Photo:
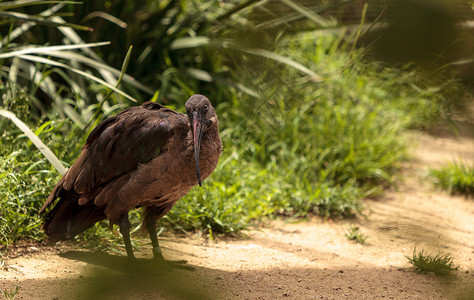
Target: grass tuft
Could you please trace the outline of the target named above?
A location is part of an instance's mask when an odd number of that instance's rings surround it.
[[[423,250],[417,253],[415,248],[411,257],[407,256],[406,257],[412,265],[414,265],[417,271],[424,274],[429,273],[433,273],[436,275],[446,275],[453,271],[458,270],[459,267],[453,266],[453,261],[449,254],[442,255],[438,253],[439,254],[433,255],[425,254]]]
[[[357,226],[353,225],[351,225],[347,230],[345,234],[346,237],[350,240],[355,242],[356,243],[365,244],[366,238],[367,240],[367,235],[363,234]]]
[[[16,288],[6,289],[0,289],[1,294],[3,295],[5,299],[10,300],[14,300],[19,292],[20,288],[19,286],[14,287]]]
[[[454,194],[474,195],[474,166],[469,166],[465,164],[461,163],[454,162],[449,164],[441,169],[430,169],[430,174],[434,179],[434,184],[438,187],[447,191]]]

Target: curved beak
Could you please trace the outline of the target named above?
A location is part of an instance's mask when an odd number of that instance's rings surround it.
[[[202,186],[201,179],[199,164],[199,159],[203,129],[203,123],[205,115],[206,114],[200,113],[196,112],[198,111],[193,111],[192,115],[193,117],[192,123],[193,131],[194,148],[197,173],[198,180],[200,188]]]

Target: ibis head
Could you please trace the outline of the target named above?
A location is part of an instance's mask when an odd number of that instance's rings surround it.
[[[217,122],[217,117],[213,108],[210,102],[206,97],[202,95],[196,94],[189,98],[185,105],[186,111],[189,118],[192,129],[193,139],[194,145],[194,149],[196,168],[199,186],[202,186],[201,182],[201,178],[199,164],[199,160],[201,145],[202,137],[205,132],[213,123]]]

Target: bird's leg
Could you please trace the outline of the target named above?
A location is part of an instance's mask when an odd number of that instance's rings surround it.
[[[156,224],[157,222],[158,213],[158,209],[155,207],[147,207],[147,209],[145,215],[145,223],[147,230],[149,233],[152,244],[152,248],[154,259],[164,261],[164,259],[162,255],[157,236]]]
[[[157,232],[156,228],[157,220],[158,216],[161,211],[160,208],[152,207],[147,207],[145,213],[145,225],[149,233],[153,248],[154,260],[158,262],[169,266],[173,268],[176,268],[190,270],[194,270],[194,267],[183,265],[187,262],[185,260],[177,261],[166,261],[162,255],[157,236]]]
[[[128,216],[128,212],[125,212],[120,218],[118,222],[119,227],[123,238],[124,244],[126,249],[129,262],[134,262],[137,260],[136,259],[134,255],[130,238],[130,225]]]

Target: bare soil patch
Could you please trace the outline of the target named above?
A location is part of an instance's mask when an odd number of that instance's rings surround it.
[[[437,167],[448,161],[459,160],[474,163],[474,141],[469,137],[462,138],[438,137],[415,133],[412,139],[419,142],[414,151],[414,161],[405,164],[398,185],[380,199],[367,201],[368,213],[366,218],[341,221],[325,221],[315,218],[296,223],[273,221],[246,233],[247,238],[241,239],[228,238],[211,241],[195,235],[160,237],[166,259],[184,259],[197,269],[193,272],[178,269],[172,272],[160,271],[153,264],[147,263],[134,272],[127,272],[126,254],[101,253],[79,248],[75,243],[64,243],[51,247],[34,244],[24,244],[10,250],[0,271],[0,289],[20,288],[17,299],[287,299],[474,299],[474,199],[451,195],[434,189],[427,175],[427,167]],[[411,254],[415,246],[430,253],[450,253],[459,269],[450,277],[440,277],[415,273],[405,256]],[[351,242],[344,235],[349,224],[356,224],[364,234],[368,235],[367,244],[362,245]],[[151,246],[141,246],[138,257],[151,258]]]

